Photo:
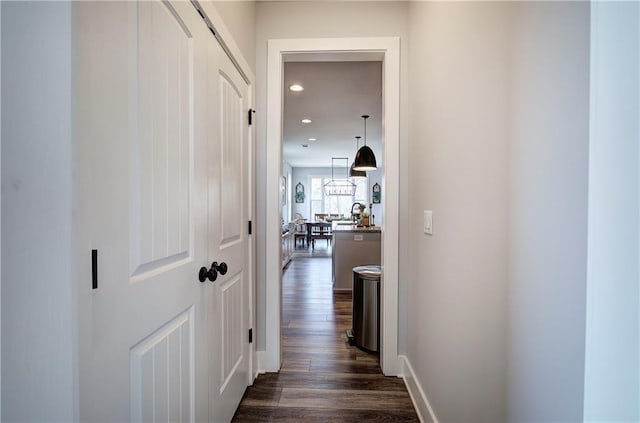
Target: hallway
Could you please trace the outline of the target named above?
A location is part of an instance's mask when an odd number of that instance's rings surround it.
[[[234,418],[233,422],[257,422],[274,421],[297,422],[414,421],[418,419],[402,379],[383,376],[380,370],[377,356],[368,354],[348,344],[345,332],[351,325],[351,293],[333,294],[331,279],[331,258],[298,258],[291,261],[284,273],[283,280],[282,341],[283,359],[280,373],[261,374],[247,390]]]

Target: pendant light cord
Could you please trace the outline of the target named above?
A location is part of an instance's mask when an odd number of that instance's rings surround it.
[[[361,116],[364,120],[364,144],[366,147],[366,142],[367,138],[366,133],[366,120],[371,116],[367,115],[363,115]]]

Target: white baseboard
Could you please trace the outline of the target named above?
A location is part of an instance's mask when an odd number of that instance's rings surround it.
[[[256,362],[254,380],[256,379],[259,374],[263,374],[267,372],[265,371],[264,366],[264,359],[265,351],[256,351],[255,354],[255,358]]]
[[[403,355],[399,355],[399,360],[401,364],[402,377],[404,381],[421,422],[426,423],[438,423],[437,418],[419,382],[407,357]]]
[[[336,292],[351,292],[352,290],[353,289],[347,288],[335,288],[334,286],[333,291]]]

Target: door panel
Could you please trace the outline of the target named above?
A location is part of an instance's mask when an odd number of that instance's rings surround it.
[[[243,158],[243,125],[247,125],[244,119],[243,99],[238,87],[234,86],[233,82],[224,72],[219,72],[221,114],[220,118],[221,128],[221,181],[223,181],[221,188],[222,198],[224,198],[219,224],[222,230],[220,243],[222,248],[235,241],[240,240],[243,226],[241,222],[242,214],[238,212],[242,210]]]
[[[194,367],[194,330],[193,323],[194,309],[190,308],[176,317],[150,336],[131,349],[130,357],[131,361],[131,397],[132,421],[160,421],[183,422],[193,421],[194,409],[191,392],[191,383],[195,380]]]
[[[191,180],[191,160],[194,111],[190,90],[194,83],[192,70],[194,57],[192,38],[185,24],[171,4],[158,2],[143,2],[139,4],[137,32],[138,50],[137,84],[138,88],[138,122],[137,135],[132,143],[131,200],[131,249],[132,279],[136,281],[152,276],[157,271],[189,258],[193,226],[190,206]]]
[[[212,39],[208,46],[208,72],[209,78],[208,99],[208,137],[210,156],[209,248],[211,259],[228,264],[228,274],[219,276],[210,300],[213,305],[209,321],[213,335],[209,344],[216,361],[212,367],[210,383],[209,417],[214,423],[230,421],[241,399],[249,379],[249,353],[248,332],[249,324],[248,279],[245,267],[248,260],[248,237],[245,226],[247,221],[247,160],[244,156],[248,150],[248,128],[246,117],[248,106],[248,86],[218,43]]]
[[[244,328],[239,326],[242,322],[243,302],[243,288],[242,284],[243,274],[241,273],[231,277],[220,288],[222,339],[222,356],[220,384],[220,393],[224,392],[226,386],[236,373],[244,358],[243,353],[244,342],[247,342],[244,336]]]

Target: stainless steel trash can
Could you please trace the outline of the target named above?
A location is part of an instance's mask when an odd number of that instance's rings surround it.
[[[358,346],[371,352],[379,352],[380,314],[380,285],[381,267],[376,265],[353,267],[353,275],[352,318],[354,342]]]

